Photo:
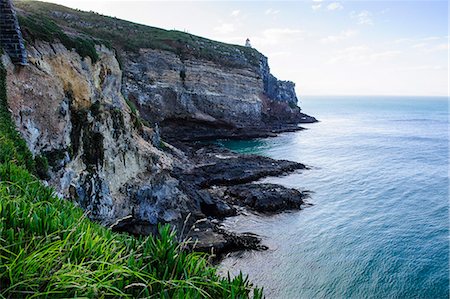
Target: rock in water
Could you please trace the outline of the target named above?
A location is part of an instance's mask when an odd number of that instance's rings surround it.
[[[280,185],[264,183],[266,184],[247,184],[228,187],[224,193],[229,196],[228,201],[233,204],[241,206],[246,206],[259,212],[268,212],[273,213],[287,210],[300,209],[304,199],[309,196],[307,192],[301,192],[298,190],[284,187]]]

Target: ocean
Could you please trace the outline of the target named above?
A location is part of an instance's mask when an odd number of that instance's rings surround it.
[[[242,153],[255,153],[278,159],[287,159],[307,164],[311,169],[276,178],[266,178],[261,182],[270,182],[313,192],[307,201],[313,205],[302,210],[271,216],[251,214],[230,218],[224,224],[238,232],[250,231],[261,235],[269,250],[260,252],[252,251],[229,255],[220,265],[221,270],[236,274],[242,271],[256,284],[264,287],[267,298],[449,298],[449,182],[448,103],[445,97],[336,97],[305,97],[300,103],[304,112],[319,118],[319,123],[304,125],[307,130],[282,134],[274,138],[239,141],[219,141],[227,147]]]

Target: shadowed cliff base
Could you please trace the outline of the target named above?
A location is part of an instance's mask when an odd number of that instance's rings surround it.
[[[288,132],[292,132],[304,130],[299,124],[304,123],[313,123],[318,121],[314,118],[303,113],[298,123],[281,123],[255,127],[248,126],[242,127],[237,127],[224,123],[218,123],[204,122],[195,120],[183,119],[168,119],[163,121],[160,125],[161,134],[162,138],[171,142],[184,141],[182,142],[193,141],[205,141],[219,139],[248,139],[259,138],[274,137],[281,133]]]
[[[251,233],[237,234],[229,231],[221,226],[221,221],[227,217],[249,212],[255,213],[272,214],[288,211],[301,209],[309,195],[309,191],[300,191],[274,184],[265,184],[253,183],[260,179],[269,176],[277,176],[308,169],[304,164],[283,160],[276,160],[263,156],[237,154],[223,147],[211,144],[193,143],[177,143],[176,145],[188,158],[193,167],[186,169],[174,169],[171,175],[179,181],[181,190],[186,194],[193,205],[189,211],[185,211],[179,222],[174,224],[181,229],[179,237],[183,239],[188,238],[192,250],[210,252],[214,261],[218,261],[225,253],[242,250],[264,250],[268,247],[264,246],[260,237]],[[112,229],[119,231],[125,231],[135,235],[147,235],[156,233],[156,225],[133,216],[130,216],[115,224]],[[172,204],[159,207],[167,211],[173,210]],[[145,198],[136,198],[138,202]]]

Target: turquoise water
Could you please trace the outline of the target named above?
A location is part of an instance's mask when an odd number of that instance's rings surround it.
[[[278,178],[271,178],[264,181],[280,183],[287,186],[314,191],[308,201],[314,205],[301,211],[281,214],[272,217],[252,215],[231,218],[225,223],[237,231],[251,231],[260,234],[270,249],[264,252],[246,252],[239,256],[232,256],[224,260],[221,267],[234,273],[243,270],[255,283],[264,286],[267,298],[449,298],[449,244],[448,111],[446,98],[383,97],[310,97],[302,101],[303,110],[317,117],[322,122],[308,125],[308,130],[283,134],[276,138],[222,142],[228,147],[240,152],[266,155],[274,158],[294,160],[312,166],[309,170]]]

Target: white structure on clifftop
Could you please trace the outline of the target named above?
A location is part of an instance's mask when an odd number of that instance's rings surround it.
[[[250,41],[249,37],[248,39],[247,37],[245,44],[246,47],[252,47]]]

